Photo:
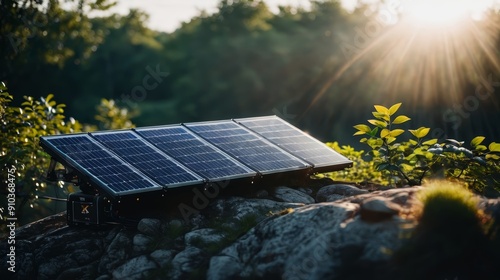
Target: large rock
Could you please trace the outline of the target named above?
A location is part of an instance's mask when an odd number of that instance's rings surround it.
[[[361,219],[371,222],[377,222],[388,219],[397,214],[402,210],[400,206],[386,198],[378,196],[368,198],[362,202],[360,209],[360,215]]]
[[[281,186],[280,187],[276,187],[274,190],[273,197],[279,201],[288,202],[300,203],[309,204],[313,203],[316,201],[311,196],[304,192],[287,187]]]
[[[390,279],[390,253],[398,249],[401,244],[401,231],[410,229],[414,222],[403,217],[411,217],[409,209],[418,188],[397,189],[367,193],[352,186],[332,185],[319,190],[318,197],[326,200],[335,195],[343,198],[337,201],[305,205],[301,203],[277,201],[269,199],[233,197],[219,197],[187,222],[182,219],[142,219],[136,229],[128,229],[120,225],[94,229],[83,227],[70,228],[64,225],[64,213],[18,229],[16,233],[16,275],[7,273],[5,253],[0,268],[0,279],[141,279],[145,277],[153,279],[183,279],[192,278],[229,279],[253,278],[262,279],[385,279]],[[500,215],[499,200],[481,200],[479,207],[496,218]],[[280,188],[286,196],[293,197],[300,194],[287,188]],[[7,252],[7,242],[0,242],[0,251]]]
[[[207,275],[208,279],[267,278],[302,279],[322,279],[341,275],[343,265],[346,259],[352,262],[361,260],[374,263],[387,260],[391,257],[386,253],[395,250],[400,246],[399,237],[403,220],[391,220],[375,224],[368,224],[355,215],[359,208],[359,204],[347,203],[321,203],[295,209],[292,213],[275,218],[270,218],[262,222],[231,246],[225,249],[217,256],[212,257]]]
[[[316,202],[329,202],[339,200],[348,197],[368,193],[368,191],[360,189],[350,185],[340,184],[333,184],[335,185],[330,185],[323,187],[317,192],[316,197]]]

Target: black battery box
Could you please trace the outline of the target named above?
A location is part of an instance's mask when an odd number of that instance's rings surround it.
[[[91,195],[78,192],[69,194],[67,202],[67,217],[68,225],[100,225],[106,223],[107,217],[109,213],[109,202],[98,195]]]

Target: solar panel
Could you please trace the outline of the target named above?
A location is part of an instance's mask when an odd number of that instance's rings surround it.
[[[169,188],[203,183],[204,179],[197,175],[144,140],[138,135],[132,131],[113,131],[109,132],[102,132],[90,133],[93,137],[128,163],[133,166],[158,183]]]
[[[70,164],[74,168],[90,177],[90,180],[113,195],[122,195],[163,189],[163,188],[145,176],[140,172],[110,152],[95,140],[86,134],[74,134],[68,135],[42,137],[41,141],[53,151]]]
[[[185,124],[185,126],[208,141],[237,159],[241,162],[263,174],[285,171],[306,169],[312,166],[282,150],[277,147],[263,138],[232,121],[225,121],[198,123],[193,123]]]
[[[211,181],[218,181],[226,179],[249,177],[255,176],[256,172],[235,160],[228,155],[194,134],[184,127],[180,126],[164,126],[162,127],[144,128],[134,129],[138,134],[164,152],[200,175]]]
[[[302,159],[310,163],[316,168],[328,167],[333,167],[332,171],[335,169],[343,168],[352,163],[349,160],[321,142],[293,126],[276,116],[240,119],[234,120],[237,122],[257,133],[285,150]]]

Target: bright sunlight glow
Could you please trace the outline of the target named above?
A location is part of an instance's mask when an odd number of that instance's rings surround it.
[[[492,0],[420,0],[404,1],[402,4],[402,12],[414,23],[418,25],[428,25],[436,27],[446,25],[453,25],[465,19],[470,19],[479,20],[482,16],[488,7],[491,7],[494,1]]]

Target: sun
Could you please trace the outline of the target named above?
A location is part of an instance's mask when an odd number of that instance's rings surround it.
[[[407,18],[411,22],[418,25],[438,27],[450,25],[451,26],[456,25],[457,23],[472,19],[476,20],[480,19],[482,14],[496,1],[492,0],[417,0],[419,1],[412,0],[402,1],[402,12]]]

